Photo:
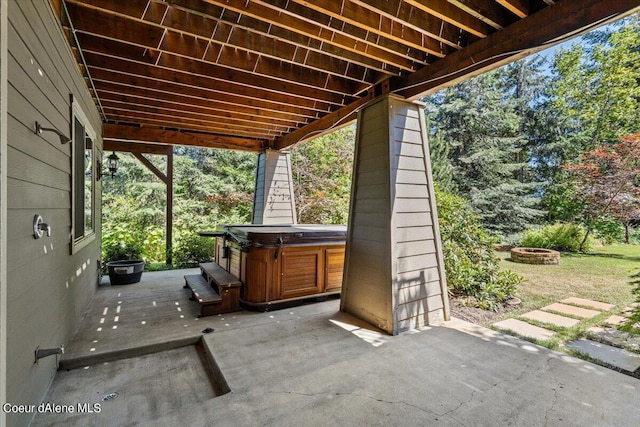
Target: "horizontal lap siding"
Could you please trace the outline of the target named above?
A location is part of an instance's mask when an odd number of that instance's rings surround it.
[[[388,286],[390,279],[389,263],[390,249],[389,223],[390,219],[389,184],[389,154],[388,139],[389,125],[386,114],[387,102],[383,101],[362,111],[359,118],[354,177],[354,185],[351,201],[349,234],[350,238],[347,248],[347,260],[348,264],[343,292],[343,309],[375,325],[388,329],[391,319],[391,298]]]
[[[67,135],[71,135],[71,93],[80,105],[97,133],[101,136],[101,120],[48,2],[44,1],[10,1],[8,36],[9,49],[8,68],[8,198],[8,252],[7,257],[8,301],[8,340],[7,363],[11,368],[7,377],[8,399],[13,402],[39,402],[56,370],[55,358],[48,358],[33,364],[34,351],[37,346],[50,347],[68,343],[95,290],[99,275],[97,262],[100,255],[100,184],[97,188],[95,219],[98,225],[95,240],[74,255],[70,255],[71,211],[71,144],[61,145],[57,136],[49,132],[37,136],[34,132],[35,122],[58,129]],[[52,227],[52,237],[32,238],[32,220],[37,213]],[[9,425],[26,425],[31,420],[28,415],[8,415]],[[96,155],[100,159],[102,142],[98,137]]]
[[[363,319],[391,333],[397,333],[410,327],[419,327],[444,318],[447,304],[440,250],[438,246],[437,216],[434,207],[427,146],[422,126],[424,118],[417,106],[388,96],[359,113],[354,174],[354,182],[351,200],[346,272],[343,288],[342,309]]]
[[[421,319],[428,319],[431,312],[437,312],[443,308],[438,261],[428,179],[428,174],[425,159],[428,154],[422,139],[422,125],[417,108],[405,104],[396,109],[393,117],[392,152],[392,167],[391,174],[395,179],[393,187],[394,195],[392,228],[396,279],[395,305],[396,311],[395,316],[399,328],[420,326]]]
[[[260,195],[262,200],[260,206],[262,214],[260,223],[268,224],[283,223],[292,224],[296,222],[295,207],[290,166],[289,161],[289,155],[285,153],[273,152],[268,152],[260,157],[265,159],[259,169],[258,185],[261,187]]]

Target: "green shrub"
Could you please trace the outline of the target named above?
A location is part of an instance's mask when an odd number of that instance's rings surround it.
[[[175,243],[173,253],[173,264],[175,268],[197,267],[199,263],[203,262],[210,261],[215,252],[215,239],[206,237],[201,237],[194,233],[191,234],[185,233],[179,237]]]
[[[541,248],[550,249],[567,252],[579,252],[581,243],[585,235],[585,229],[579,225],[567,223],[557,223],[559,224],[548,225],[538,229],[526,231],[519,243],[520,247]],[[590,236],[584,246],[584,251],[587,252],[593,247],[593,240]]]
[[[113,261],[124,260],[142,260],[143,247],[141,243],[133,241],[126,241],[122,240],[120,241],[110,240],[112,241],[103,242],[102,253],[102,261],[103,259],[102,269],[103,273],[107,274],[107,268],[106,263]]]
[[[614,218],[606,217],[601,219],[594,224],[593,231],[594,237],[603,244],[608,245],[618,242],[623,242],[625,234],[624,226],[619,221]]]
[[[640,323],[640,270],[633,274],[631,276],[632,281],[629,283],[633,286],[632,293],[636,297],[635,302],[638,303],[631,315],[626,322],[622,325],[620,329],[624,331],[636,334],[640,332],[640,327],[638,326]]]
[[[449,292],[454,295],[463,295],[472,297],[476,302],[477,306],[484,309],[496,309],[500,304],[516,294],[516,285],[523,281],[521,277],[509,271],[500,271],[498,267],[499,260],[493,249],[496,239],[489,235],[480,225],[476,217],[463,199],[458,196],[436,189],[436,198],[443,248],[445,269]]]

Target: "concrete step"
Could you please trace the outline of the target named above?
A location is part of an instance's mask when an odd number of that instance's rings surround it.
[[[570,297],[563,300],[560,302],[564,303],[576,305],[590,308],[603,311],[607,311],[613,309],[615,305],[592,300],[574,297]]]
[[[577,317],[582,318],[592,318],[600,314],[602,312],[593,310],[577,307],[559,303],[554,303],[549,305],[542,308],[541,310],[550,311],[554,311],[559,313],[566,314]]]
[[[568,328],[574,326],[580,322],[580,321],[576,319],[558,315],[538,310],[533,311],[529,312],[522,315],[524,318],[546,323],[556,326]]]
[[[599,360],[607,364],[629,372],[634,372],[640,368],[640,354],[632,353],[626,350],[589,340],[585,339],[581,339],[565,343],[565,347],[578,351],[591,357]]]
[[[555,335],[555,332],[544,328],[538,327],[516,319],[507,319],[499,322],[493,323],[493,326],[501,330],[513,332],[521,336],[534,339],[546,340]]]

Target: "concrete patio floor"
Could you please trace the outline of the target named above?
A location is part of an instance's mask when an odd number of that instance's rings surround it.
[[[458,426],[513,425],[603,425],[628,426],[640,424],[640,382],[632,377],[472,324],[456,320],[394,337],[387,336],[339,311],[339,301],[333,300],[265,313],[241,312],[196,319],[196,307],[182,287],[182,276],[197,270],[144,273],[142,282],[133,285],[100,287],[80,328],[61,361],[61,366],[93,366],[58,373],[45,400],[59,404],[100,403],[100,413],[37,414],[33,425],[117,426],[122,425],[256,426],[375,425],[419,426],[437,424]],[[202,336],[202,345],[211,352],[231,392],[215,397],[195,379],[189,366],[199,363],[198,358],[173,350],[196,342]],[[99,401],[96,390],[118,392],[119,396],[111,401]],[[116,361],[124,357],[157,351],[161,353]],[[201,335],[207,326],[216,331]],[[140,379],[140,372],[147,372],[148,379]]]

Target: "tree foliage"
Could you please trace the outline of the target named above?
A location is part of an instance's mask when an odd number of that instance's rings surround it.
[[[536,207],[537,200],[533,197],[536,187],[528,162],[527,149],[529,142],[524,131],[529,127],[531,98],[535,92],[522,69],[532,69],[538,66],[536,62],[524,62],[518,65],[488,73],[461,83],[425,99],[435,148],[444,140],[448,146],[448,158],[455,186],[444,184],[449,188],[456,188],[460,195],[468,199],[471,207],[485,228],[495,234],[506,235],[520,231],[533,224],[542,213]],[[432,148],[436,163],[435,171],[447,170],[440,153]]]
[[[173,244],[177,265],[193,265],[195,259],[202,258],[212,244],[195,235],[198,230],[210,230],[221,224],[249,222],[255,174],[256,154],[224,150],[176,147],[174,151],[174,215]],[[142,257],[149,262],[164,262],[166,255],[166,185],[131,154],[119,153],[121,163],[115,179],[103,178],[103,259],[108,260],[124,248],[142,248]],[[166,156],[147,155],[148,159],[161,171],[166,172]]]
[[[291,151],[291,162],[298,222],[303,223],[336,224],[347,224],[351,186],[351,178],[355,137],[355,126],[349,126],[332,133],[295,146]]]
[[[552,78],[546,90],[544,108],[548,118],[540,123],[540,143],[533,150],[540,181],[544,181],[543,190],[543,204],[549,213],[548,221],[572,221],[581,218],[582,205],[576,199],[575,189],[567,182],[567,173],[561,166],[579,160],[582,153],[603,145],[616,143],[622,136],[640,132],[640,31],[640,17],[636,15],[583,38],[581,44],[575,43],[568,49],[561,49],[555,55],[550,69]]]
[[[587,236],[592,229],[597,220],[607,215],[613,216],[622,222],[628,223],[634,219],[640,219],[640,153],[640,134],[623,138],[621,142],[609,145],[602,145],[584,153],[581,162],[564,166],[571,178],[576,189],[576,195],[583,203],[584,208],[582,214],[587,227]],[[584,249],[582,244],[580,250]]]

